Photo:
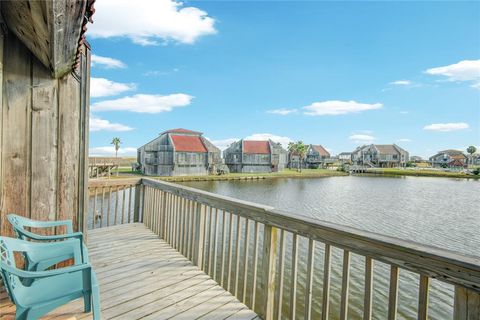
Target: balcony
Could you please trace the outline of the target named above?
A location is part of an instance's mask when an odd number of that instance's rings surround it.
[[[193,318],[214,319],[234,318],[239,319],[329,319],[377,318],[396,319],[398,314],[404,318],[428,319],[434,317],[436,304],[429,305],[431,291],[442,290],[442,302],[452,307],[451,319],[477,319],[480,306],[480,259],[445,250],[278,211],[273,208],[152,179],[92,180],[89,185],[90,205],[88,244],[93,263],[100,279],[103,319],[189,319]],[[64,306],[51,315],[57,319],[66,319],[74,316],[83,317],[81,301]],[[351,278],[362,276],[362,287],[350,286]],[[414,305],[414,315],[401,313],[405,305]],[[5,304],[5,294],[0,306],[11,315],[13,306]],[[373,299],[379,291],[385,302]],[[415,296],[408,293],[409,288],[414,288]]]

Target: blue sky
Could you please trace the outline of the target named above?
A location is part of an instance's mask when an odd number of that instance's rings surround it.
[[[145,0],[141,1],[97,0],[94,21],[87,32],[94,56],[92,69],[90,154],[101,155],[112,153],[111,138],[118,135],[123,142],[120,155],[135,154],[135,149],[167,129],[181,127],[204,132],[205,136],[221,147],[238,138],[264,139],[270,137],[285,144],[289,139],[324,145],[334,154],[351,150],[363,143],[397,143],[415,155],[428,156],[444,148],[464,148],[469,145],[480,146],[480,2],[418,2],[222,1],[196,1],[179,3],[169,0]]]

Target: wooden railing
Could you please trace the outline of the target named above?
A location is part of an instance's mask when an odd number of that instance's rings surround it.
[[[450,298],[441,303],[451,304],[453,311],[448,318],[467,320],[480,319],[480,259],[440,249],[279,211],[271,207],[230,198],[183,186],[150,179],[142,179],[128,184],[124,181],[116,186],[135,186],[133,220],[117,220],[117,223],[142,222],[154,232],[202,269],[227,290],[266,319],[368,319],[377,318],[396,319],[401,311],[401,318],[428,319],[430,311],[432,318],[447,318],[444,314],[438,314],[439,303],[429,305],[431,288],[442,290],[443,295]],[[363,289],[350,287],[352,277],[363,278]],[[403,297],[401,289],[415,287],[416,297]],[[386,289],[385,303],[379,303],[374,293]],[[401,308],[404,301],[411,306],[408,312]],[[107,186],[95,184],[91,190]],[[353,299],[357,305],[348,306]]]
[[[87,225],[88,229],[92,229],[137,221],[139,221],[139,207],[141,203],[141,178],[134,178],[132,179],[120,179],[104,180],[98,179],[89,181],[89,203]]]

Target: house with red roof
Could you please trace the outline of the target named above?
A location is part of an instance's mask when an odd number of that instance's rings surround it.
[[[221,151],[205,138],[201,132],[180,128],[164,131],[158,137],[139,148],[137,152],[137,160],[140,166],[140,170],[146,175],[163,176],[204,175],[215,173],[221,164]]]
[[[312,168],[314,169],[325,166],[329,161],[331,157],[329,152],[321,145],[316,145],[310,144],[307,148],[307,152],[305,161],[308,168]]]
[[[287,151],[278,143],[273,142],[272,140],[262,141],[243,140],[243,139],[233,143],[233,144],[224,151],[224,161],[230,172],[257,173],[255,172],[263,173],[280,171],[284,169],[287,163]]]
[[[468,157],[462,151],[458,150],[449,149],[440,151],[428,159],[433,167],[439,167],[458,168],[460,169],[468,166]]]

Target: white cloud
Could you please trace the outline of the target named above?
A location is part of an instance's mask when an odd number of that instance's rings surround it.
[[[396,81],[390,82],[391,86],[392,85],[407,86],[412,84],[413,83],[409,80],[398,80]]]
[[[111,96],[117,95],[127,91],[134,90],[135,86],[134,84],[122,83],[115,82],[104,78],[96,78],[92,77],[90,81],[90,96],[94,98],[102,97]]]
[[[382,104],[380,103],[371,104],[361,103],[352,100],[350,101],[346,101],[330,100],[332,101],[316,102],[311,104],[311,105],[303,107],[303,109],[307,110],[304,114],[313,116],[334,115],[339,115],[351,113],[357,113],[369,110],[373,110],[382,108]]]
[[[479,89],[480,91],[480,82],[478,82],[473,84],[472,83],[471,87],[477,89]]]
[[[133,128],[117,123],[111,123],[110,121],[98,118],[92,117],[91,116],[89,123],[90,132],[91,131],[111,131],[118,132],[129,131],[133,130]]]
[[[173,69],[169,71],[155,70],[150,70],[144,73],[143,72],[143,76],[150,77],[154,77],[170,75],[170,74],[175,73],[180,71],[180,69],[176,68]]]
[[[396,141],[398,142],[411,142],[411,139],[405,138],[401,138]]]
[[[445,66],[438,67],[429,69],[425,71],[427,74],[436,75],[440,75],[448,77],[448,80],[453,81],[467,81],[476,80],[480,78],[480,60],[464,60],[457,63]]]
[[[113,58],[100,56],[92,54],[91,58],[91,62],[92,66],[99,66],[103,67],[107,69],[122,68],[126,68],[126,63],[125,65],[122,61]]]
[[[216,146],[222,151],[226,149],[233,143],[236,141],[241,140],[238,138],[226,138],[228,139],[212,140],[211,139],[211,143],[212,143]]]
[[[297,109],[291,109],[282,108],[278,109],[268,110],[267,113],[271,114],[275,114],[284,116],[289,114],[297,112]]]
[[[112,100],[107,100],[94,103],[92,106],[92,111],[128,111],[140,113],[149,113],[151,114],[171,111],[175,108],[189,105],[194,97],[186,94],[177,93],[179,94],[161,95],[139,94]]]
[[[89,156],[115,156],[115,149],[113,145],[111,146],[97,147],[93,147],[89,149]],[[135,156],[137,153],[137,148],[131,147],[121,147],[118,151],[118,155],[121,156]]]
[[[288,144],[288,143],[293,141],[292,139],[288,137],[275,135],[267,133],[256,133],[258,134],[253,134],[244,138],[244,140],[254,140],[265,141],[270,139],[271,140],[275,142],[279,143],[285,148],[287,148]]]
[[[438,67],[429,69],[425,71],[427,74],[436,75],[446,76],[448,81],[468,81],[473,82],[472,87],[480,90],[480,60],[464,60],[457,63],[445,66]]]
[[[443,132],[447,132],[461,130],[469,128],[469,124],[461,122],[459,123],[439,123],[427,125],[422,129],[426,130]]]
[[[195,7],[186,7],[182,2],[178,2],[174,0],[103,0],[95,2],[96,12],[94,17],[95,22],[89,29],[89,36],[98,38],[121,37],[126,37],[130,39],[135,43],[141,45],[156,45],[160,42],[172,41],[189,44],[194,43],[199,37],[216,33],[215,25],[215,20],[209,16],[207,12],[201,10]]]
[[[400,114],[409,114],[409,111],[400,111]]]
[[[356,143],[371,143],[377,139],[374,136],[366,134],[354,134],[350,136],[349,137],[348,139]]]

